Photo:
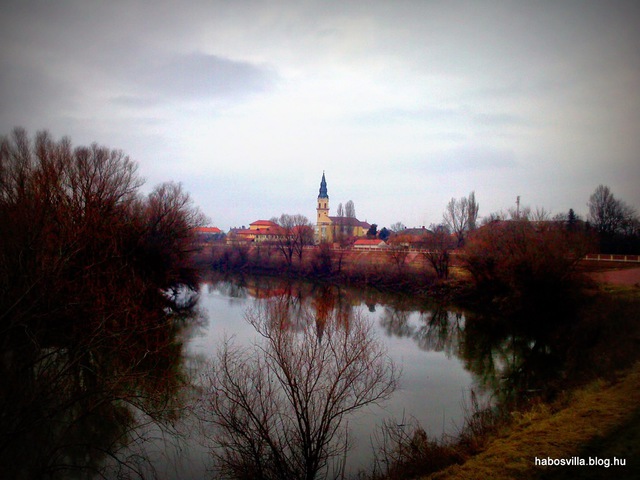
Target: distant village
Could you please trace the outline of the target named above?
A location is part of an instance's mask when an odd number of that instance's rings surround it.
[[[344,212],[341,204],[338,210],[338,215],[330,215],[329,197],[326,178],[323,171],[316,207],[317,215],[315,225],[307,222],[300,222],[287,225],[281,225],[276,217],[269,220],[260,219],[250,223],[248,227],[232,228],[226,233],[214,226],[202,227],[198,229],[200,240],[204,243],[225,243],[229,245],[254,244],[276,244],[290,237],[305,238],[304,233],[300,230],[309,229],[306,237],[308,245],[324,243],[330,243],[344,248],[367,249],[382,249],[389,246],[390,242],[401,240],[404,244],[418,243],[429,230],[423,228],[403,228],[402,232],[392,232],[384,228],[378,231],[376,224],[370,224]]]
[[[561,213],[552,217],[544,208],[533,211],[528,207],[520,207],[520,197],[517,197],[516,208],[488,215],[480,225],[476,224],[478,208],[474,192],[460,199],[451,199],[443,216],[443,223],[428,227],[408,228],[400,223],[378,229],[378,225],[356,219],[353,202],[349,201],[344,209],[339,203],[336,215],[330,215],[330,205],[326,177],[323,171],[317,198],[315,224],[304,216],[283,214],[280,218],[260,219],[253,222],[248,227],[232,228],[226,233],[214,226],[201,227],[197,230],[201,244],[221,244],[235,246],[268,246],[272,245],[295,250],[300,254],[302,248],[310,248],[315,245],[328,245],[335,249],[378,250],[428,250],[449,251],[463,248],[467,236],[474,231],[480,232],[488,228],[494,230],[513,220],[527,220],[536,232],[558,227],[568,232],[581,232],[591,238],[591,251],[595,253],[637,255],[640,251],[640,221],[634,209],[614,197],[607,186],[600,185],[589,199],[590,213],[589,221],[584,220],[571,209],[566,213]]]

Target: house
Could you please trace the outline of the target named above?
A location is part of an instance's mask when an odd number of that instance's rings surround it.
[[[434,232],[424,227],[418,228],[406,228],[393,234],[388,240],[390,244],[407,248],[422,248],[429,240]]]
[[[209,243],[223,239],[225,235],[219,228],[215,227],[196,227],[196,234],[199,242],[204,244],[205,243]]]
[[[376,250],[385,248],[388,246],[382,239],[378,239],[358,238],[353,245],[353,248],[359,250]]]
[[[284,235],[284,230],[275,222],[268,220],[258,220],[250,224],[249,228],[233,229],[230,234],[236,242],[248,243],[253,242],[257,243],[264,242],[272,242],[277,240]]]

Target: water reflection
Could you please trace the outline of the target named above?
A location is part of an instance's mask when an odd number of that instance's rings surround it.
[[[348,327],[361,312],[374,321],[392,356],[405,370],[399,388],[385,410],[372,410],[371,419],[352,422],[354,449],[349,452],[350,471],[367,465],[371,457],[371,422],[380,423],[386,418],[416,415],[429,433],[454,433],[462,421],[462,403],[472,388],[495,405],[511,408],[534,397],[551,398],[571,384],[621,368],[637,358],[638,302],[625,306],[595,298],[560,305],[551,311],[514,311],[502,316],[493,311],[471,311],[422,300],[366,290],[303,282],[284,282],[277,278],[213,278],[202,288],[204,304],[212,306],[206,324],[200,324],[192,302],[184,301],[184,309],[159,311],[141,323],[133,314],[118,321],[89,319],[82,326],[41,329],[28,336],[15,327],[4,337],[0,368],[0,463],[7,478],[89,478],[93,476],[148,478],[168,478],[166,464],[176,461],[165,453],[166,445],[151,438],[161,436],[171,444],[184,447],[180,455],[187,467],[171,466],[173,478],[202,478],[206,471],[194,469],[190,454],[196,450],[193,438],[178,427],[184,412],[191,407],[192,380],[200,373],[203,363],[214,355],[217,344],[225,332],[238,335],[238,341],[252,342],[242,318],[248,309],[268,305],[288,327],[298,332],[305,327],[294,319],[313,317],[318,339],[330,318]],[[149,457],[148,445],[161,450],[160,459]]]
[[[525,308],[493,309],[482,311],[470,311],[432,302],[394,295],[385,295],[375,291],[351,289],[332,285],[280,281],[276,279],[244,279],[239,282],[250,297],[260,299],[278,297],[286,304],[287,315],[298,315],[307,303],[319,320],[335,313],[347,324],[355,309],[363,307],[377,319],[382,330],[389,338],[409,339],[422,351],[443,353],[449,358],[458,358],[473,376],[475,389],[495,404],[512,408],[534,397],[550,399],[570,385],[587,379],[594,374],[603,375],[629,363],[636,357],[633,339],[620,334],[604,319],[608,316],[614,317],[620,326],[636,332],[637,304],[630,305],[624,314],[616,314],[617,304],[597,298],[576,295],[559,305],[529,306]]]
[[[339,308],[349,304],[332,289],[315,289],[316,296],[302,298],[302,287],[289,285],[260,298],[245,311],[246,318],[259,336],[260,340],[247,348],[226,340],[203,371],[203,392],[200,415],[205,424],[213,427],[207,434],[213,470],[226,478],[327,478],[344,471],[348,439],[348,418],[365,407],[379,404],[391,396],[397,384],[396,368],[386,353],[386,348],[375,336],[372,323],[351,307]]]
[[[196,317],[192,299],[185,297],[178,310],[159,309],[153,318],[129,317],[127,326],[106,318],[101,321],[90,319],[83,325],[72,328],[44,328],[26,335],[13,328],[4,339],[3,354],[0,358],[0,461],[3,477],[21,479],[91,478],[95,476],[148,478],[153,468],[147,461],[143,446],[148,439],[140,425],[150,423],[178,438],[174,425],[185,407],[185,386],[189,382],[183,366],[183,336]]]
[[[449,311],[441,305],[433,304],[430,310],[423,310],[418,312],[418,321],[414,323],[410,320],[417,312],[407,305],[400,306],[395,305],[385,305],[380,323],[388,335],[411,338],[421,350],[439,352],[444,352],[448,358],[452,356],[459,356],[459,345],[461,335],[464,331],[464,317],[462,311]]]

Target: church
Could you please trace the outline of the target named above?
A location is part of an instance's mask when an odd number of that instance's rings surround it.
[[[327,242],[338,242],[353,237],[360,237],[365,236],[371,225],[361,221],[354,217],[334,216],[329,216],[329,199],[326,180],[324,172],[323,173],[319,193],[317,200],[317,222],[315,232],[315,239],[316,243]]]

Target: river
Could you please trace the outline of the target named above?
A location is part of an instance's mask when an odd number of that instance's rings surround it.
[[[462,425],[465,407],[472,389],[478,390],[473,374],[467,370],[459,354],[459,334],[464,330],[465,318],[461,311],[445,310],[434,305],[416,303],[404,297],[384,295],[369,291],[306,283],[287,283],[272,279],[251,278],[240,280],[228,280],[204,283],[201,288],[199,302],[201,317],[200,326],[190,332],[185,340],[186,356],[193,372],[212,358],[224,339],[232,337],[235,344],[248,345],[257,340],[258,335],[245,318],[246,312],[257,305],[275,298],[285,298],[301,307],[316,309],[322,304],[354,314],[358,312],[374,325],[375,334],[383,343],[390,357],[401,370],[399,386],[391,398],[381,405],[367,407],[348,418],[350,446],[346,463],[346,473],[351,474],[371,467],[380,426],[384,420],[407,423],[413,418],[433,437],[440,438],[444,435],[454,435]],[[167,442],[163,440],[158,449],[158,475],[163,478],[203,478],[210,460],[198,429],[192,427],[190,435],[179,443],[179,448],[166,448]]]
[[[317,325],[333,314],[347,325],[354,318],[363,317],[402,373],[396,391],[382,405],[365,407],[347,418],[351,448],[346,457],[345,472],[349,475],[372,468],[380,424],[387,421],[397,426],[418,422],[433,440],[455,435],[469,416],[471,399],[508,411],[526,403],[552,400],[574,385],[580,385],[594,377],[607,378],[637,359],[638,300],[578,293],[554,306],[547,303],[489,302],[482,311],[470,311],[415,298],[341,286],[258,277],[224,279],[219,276],[201,284],[194,307],[189,294],[180,302],[185,308],[168,316],[128,317],[128,323],[103,322],[95,329],[79,328],[63,336],[57,328],[42,329],[38,339],[16,335],[5,342],[3,387],[0,391],[0,408],[5,441],[0,445],[3,458],[14,458],[13,471],[29,478],[89,478],[89,472],[98,472],[96,478],[154,478],[182,480],[211,478],[211,429],[202,419],[199,401],[208,397],[202,380],[225,339],[232,339],[237,346],[250,346],[259,336],[246,319],[246,314],[272,302],[283,304],[294,318],[302,314]]]

